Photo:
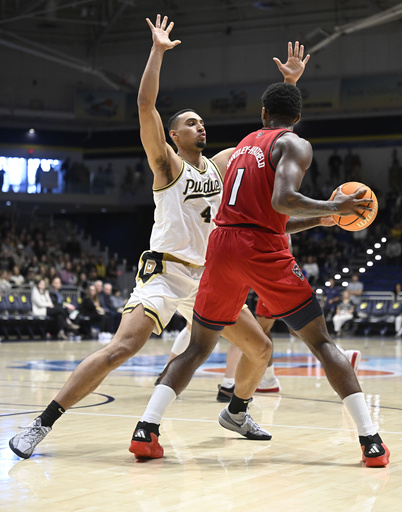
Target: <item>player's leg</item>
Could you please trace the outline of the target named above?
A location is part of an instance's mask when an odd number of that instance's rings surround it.
[[[297,334],[307,345],[321,363],[331,385],[343,401],[356,424],[363,455],[363,459],[367,466],[371,467],[384,466],[389,462],[389,451],[378,434],[373,424],[361,389],[351,364],[332,341],[328,333],[324,316],[321,314],[301,328],[294,327]]]
[[[230,402],[231,397],[234,391],[235,379],[235,375],[237,366],[242,354],[240,350],[232,344],[229,344],[226,355],[226,367],[224,376],[221,384],[218,385],[218,393],[216,398],[218,402],[223,402],[221,403]]]
[[[248,308],[244,308],[241,312],[235,324],[230,326],[226,326],[222,334],[226,338],[242,352],[241,356],[237,365],[235,377],[236,383],[236,390],[235,394],[240,398],[247,399],[251,397],[258,385],[266,369],[268,362],[272,356],[272,344],[270,339],[266,336],[261,328]]]
[[[191,323],[187,322],[185,327],[181,330],[174,340],[166,365],[172,360],[186,350],[188,346],[190,341],[191,331]],[[155,385],[159,384],[162,373],[161,372],[155,382]]]
[[[167,364],[173,359],[185,351],[188,346],[190,341],[191,331],[191,325],[188,321],[185,326],[179,333],[174,340],[168,359]]]
[[[111,342],[102,349],[89,356],[80,363],[54,400],[66,410],[81,400],[96,389],[108,374],[113,370],[119,367],[142,348],[151,334],[155,326],[154,321],[144,314],[143,306],[140,304],[131,312],[123,315],[118,329]]]
[[[155,388],[144,413],[135,428],[129,450],[138,458],[159,458],[163,456],[164,451],[158,440],[161,419],[166,409],[187,386],[196,370],[209,356],[221,336],[222,329],[212,330],[200,325],[196,320],[192,325],[190,344],[186,350],[171,361],[165,368],[160,377],[159,383]]]
[[[271,435],[254,422],[248,412],[248,408],[252,395],[263,377],[268,361],[272,355],[272,344],[248,309],[243,309],[235,325],[225,328],[223,335],[241,350],[242,354],[236,369],[235,384],[235,389],[228,406],[219,414],[219,424],[225,428],[238,433],[250,439],[261,440],[271,440]]]
[[[33,423],[24,429],[10,440],[9,446],[16,454],[23,458],[30,457],[38,443],[50,432],[55,421],[69,408],[94,391],[110,372],[121,365],[141,349],[149,337],[155,326],[154,321],[144,314],[143,305],[139,305],[130,313],[124,314],[119,327],[110,344],[84,359],[74,371],[61,390],[41,415],[36,418]]]
[[[274,371],[273,356],[273,350],[266,370],[256,390],[257,392],[270,393],[276,393],[280,391],[280,385],[279,380],[276,376]],[[259,315],[255,316],[257,321],[262,328],[265,333],[270,339],[273,346],[273,340],[271,334],[271,330],[276,320],[274,319]]]

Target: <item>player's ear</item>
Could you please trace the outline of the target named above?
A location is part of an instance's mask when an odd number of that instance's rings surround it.
[[[300,121],[301,117],[301,113],[299,113],[294,121],[293,125],[294,124],[296,124]]]
[[[268,117],[268,111],[264,108],[266,107],[262,107],[261,115],[261,119],[263,123],[264,124],[265,124],[264,121],[266,122]]]

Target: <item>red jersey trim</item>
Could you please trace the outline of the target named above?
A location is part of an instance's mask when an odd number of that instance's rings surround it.
[[[271,318],[281,318],[295,313],[306,306],[308,304],[313,300],[314,292],[313,292],[311,296],[306,300],[298,306],[292,309],[278,315],[279,314],[273,315],[271,315]]]
[[[278,133],[277,135],[271,143],[268,153],[267,158],[269,164],[274,173],[275,173],[276,169],[276,166],[273,164],[271,156],[276,142],[283,134],[290,132],[292,133],[291,130],[287,130],[287,129]]]

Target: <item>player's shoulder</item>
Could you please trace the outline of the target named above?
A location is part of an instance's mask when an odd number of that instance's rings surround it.
[[[284,149],[300,149],[307,150],[312,148],[310,142],[294,133],[293,131],[287,131],[278,139],[277,143]]]

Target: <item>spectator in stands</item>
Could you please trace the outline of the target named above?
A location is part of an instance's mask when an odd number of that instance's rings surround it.
[[[38,275],[42,278],[46,278],[44,279],[48,280],[48,269],[47,265],[41,264],[40,263],[39,268]]]
[[[4,183],[4,179],[6,172],[3,167],[0,170],[0,192],[2,192],[3,187]]]
[[[402,243],[393,236],[391,236],[388,241],[385,249],[386,263],[388,265],[399,265],[401,260],[402,248]]]
[[[345,323],[353,319],[354,305],[351,301],[351,296],[348,290],[344,290],[342,294],[342,301],[337,305],[336,312],[332,319],[336,336],[340,337],[342,333],[342,328]]]
[[[3,249],[0,254],[0,269],[5,270],[11,271],[15,263],[10,250],[3,245]]]
[[[364,287],[363,283],[359,280],[359,277],[357,273],[353,273],[351,277],[351,282],[348,283],[347,290],[349,292],[350,296],[350,301],[354,304],[352,305],[357,306],[360,302],[360,296],[362,295]]]
[[[103,260],[103,256],[99,256],[96,263],[96,269],[98,278],[104,280],[106,277],[106,266]]]
[[[402,188],[402,170],[399,162],[397,150],[393,148],[392,155],[392,163],[389,169],[388,178],[388,185],[391,190],[397,190]]]
[[[103,281],[99,279],[97,279],[94,283],[98,297],[103,291]]]
[[[91,272],[93,269],[97,274],[96,264],[96,260],[93,254],[89,252],[88,256],[88,260],[84,269],[89,276]]]
[[[32,287],[37,283],[37,279],[34,271],[32,270],[34,269],[29,268],[27,271],[25,278],[25,284],[27,284],[31,286]]]
[[[63,313],[65,320],[66,324],[70,331],[78,330],[79,326],[75,324],[70,320],[69,315],[75,312],[76,308],[74,305],[65,301],[62,294],[60,290],[62,283],[60,277],[57,276],[52,279],[49,291],[50,296],[55,307],[58,313]]]
[[[12,284],[11,286],[10,277],[10,273],[8,270],[4,269],[0,271],[0,295],[4,295],[8,294],[11,290]]]
[[[60,275],[61,283],[67,285],[75,285],[77,280],[76,274],[75,274],[73,270],[73,266],[71,261],[66,261],[64,268],[60,271]]]
[[[110,258],[106,270],[106,278],[108,282],[112,283],[113,286],[116,286],[118,277],[117,260],[114,258]]]
[[[50,266],[48,269],[47,276],[47,280],[48,278],[49,283],[56,277],[60,277],[57,271],[55,266]]]
[[[335,314],[336,308],[341,299],[341,293],[339,288],[336,284],[335,279],[331,277],[328,281],[329,281],[329,285],[324,292],[325,296],[324,313],[327,320],[331,320],[334,314]]]
[[[69,329],[64,311],[62,309],[58,304],[54,304],[49,293],[45,279],[40,279],[38,283],[33,286],[31,296],[33,315],[41,317],[49,317],[54,321],[55,325],[53,334],[57,339],[62,340],[68,339],[66,333]]]
[[[111,162],[109,162],[106,167],[104,173],[105,171],[105,183],[106,187],[111,188],[115,187],[114,186],[114,172],[113,167]]]
[[[122,183],[121,184],[121,190],[123,194],[128,195],[134,195],[134,176],[133,169],[127,165],[126,168]]]
[[[21,286],[24,284],[25,280],[24,276],[21,273],[20,268],[18,265],[14,265],[10,278],[10,281],[12,285],[17,286]]]
[[[68,237],[68,238],[64,248],[65,252],[69,254],[72,258],[78,258],[81,254],[81,244],[77,238],[78,237],[74,234]]]
[[[318,264],[317,264],[315,256],[311,255],[307,255],[307,260],[302,266],[302,270],[310,284],[313,285],[318,281],[320,270]]]
[[[352,151],[349,147],[345,156],[344,161],[344,178],[345,182],[350,181],[351,176],[353,171],[353,166],[354,154],[353,156]]]
[[[108,332],[115,333],[120,323],[121,315],[113,305],[112,297],[112,293],[113,289],[111,283],[103,283],[103,291],[99,293],[99,298],[101,306],[105,310],[105,314],[107,319],[107,328]]]
[[[95,284],[98,280],[99,282],[98,278],[97,273],[95,268],[93,268],[89,270],[88,275],[88,284]],[[102,288],[103,290],[103,285],[102,281],[100,281]]]
[[[34,255],[28,265],[28,268],[34,270],[32,271],[36,274],[34,275],[39,275],[40,272],[39,261],[36,255]]]
[[[337,151],[335,148],[332,154],[329,158],[328,161],[328,165],[331,183],[336,185],[339,184],[340,180],[340,173],[342,166],[342,160]]]
[[[87,274],[84,272],[82,270],[78,276],[78,277],[76,285],[80,290],[87,290],[89,286],[89,282]]]
[[[15,265],[17,265],[22,269],[26,267],[28,259],[25,252],[24,251],[24,246],[22,243],[18,243],[15,250],[13,254],[13,258]]]
[[[111,303],[118,313],[122,314],[125,305],[127,301],[127,298],[122,297],[120,289],[114,288],[110,299]]]
[[[35,179],[35,191],[37,192],[41,192],[42,190],[41,185],[43,170],[41,166],[41,164],[40,163],[37,169],[36,168]]]
[[[106,338],[106,318],[104,309],[101,307],[98,294],[94,284],[88,286],[85,294],[79,307],[80,314],[90,319],[90,321],[86,331],[82,334],[86,337],[90,336],[93,328],[99,329],[100,338]],[[108,339],[111,339],[111,334]]]
[[[401,337],[402,335],[402,311],[401,313],[395,316],[395,325],[396,337]],[[402,302],[402,284],[400,283],[396,283],[394,290],[395,299],[398,303]]]

